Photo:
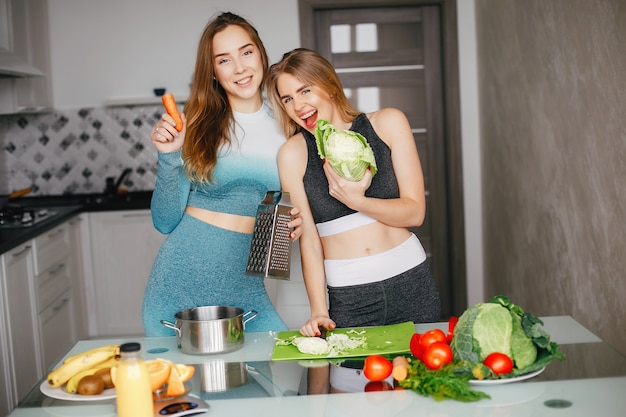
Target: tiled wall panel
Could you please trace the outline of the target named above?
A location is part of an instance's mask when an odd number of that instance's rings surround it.
[[[75,110],[34,115],[16,115],[0,117],[0,143],[3,152],[0,161],[0,193],[5,194],[22,188],[33,187],[33,195],[53,195],[87,193],[96,193],[104,190],[106,177],[118,177],[127,166],[133,170],[121,187],[131,191],[153,190],[155,179],[157,153],[148,136],[151,128],[161,115],[162,105],[79,109]]]

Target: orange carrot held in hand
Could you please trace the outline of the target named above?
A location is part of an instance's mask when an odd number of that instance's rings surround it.
[[[176,104],[173,94],[169,93],[162,96],[162,101],[167,112],[174,120],[176,124],[175,127],[177,131],[181,131],[183,127],[183,123]]]

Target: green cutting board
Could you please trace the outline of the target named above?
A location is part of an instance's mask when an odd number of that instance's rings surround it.
[[[290,345],[275,345],[272,356],[272,361],[299,360],[305,360],[330,358],[335,359],[339,358],[358,357],[367,356],[377,354],[384,355],[410,353],[410,340],[415,331],[414,322],[407,322],[393,325],[353,328],[335,329],[327,332],[327,337],[334,333],[346,333],[352,337],[366,337],[367,347],[355,349],[337,356],[316,355],[301,353],[296,346]],[[300,335],[299,331],[285,331],[279,333],[277,338],[282,339],[286,339],[292,336]]]

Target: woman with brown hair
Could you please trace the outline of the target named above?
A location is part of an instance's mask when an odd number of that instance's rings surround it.
[[[178,311],[199,306],[214,305],[233,306],[258,312],[258,316],[246,324],[246,331],[286,330],[286,326],[275,310],[265,290],[263,278],[246,275],[245,271],[257,207],[268,190],[280,190],[276,161],[277,150],[286,140],[262,96],[261,86],[268,67],[267,54],[257,32],[251,24],[239,16],[228,12],[221,14],[208,23],[200,39],[190,95],[184,107],[182,131],[177,131],[174,120],[165,112],[149,136],[158,151],[158,172],[151,205],[153,222],[157,230],[168,235],[155,259],[144,296],[143,307],[144,328],[147,336],[174,335],[173,331],[161,325],[160,319],[172,320]],[[299,232],[297,227],[290,236],[295,240]],[[302,222],[296,218],[289,226],[297,226]]]
[[[266,83],[268,97],[288,139],[278,152],[278,165],[282,189],[290,193],[292,202],[300,208],[303,223],[300,247],[303,273],[311,310],[311,317],[299,330],[306,336],[319,335],[321,326],[327,329],[392,324],[408,321],[431,322],[440,320],[440,300],[424,250],[419,240],[407,227],[422,225],[426,209],[423,174],[413,136],[406,115],[397,109],[386,108],[366,114],[359,112],[350,105],[338,76],[331,64],[316,52],[300,48],[284,54],[282,61],[271,66]],[[328,162],[319,158],[314,132],[318,120],[325,120],[340,130],[352,130],[364,136],[372,149],[378,170],[374,175],[368,170],[360,181],[347,180],[335,172]]]

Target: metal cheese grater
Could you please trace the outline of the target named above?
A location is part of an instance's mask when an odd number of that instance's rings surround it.
[[[290,231],[286,224],[292,219],[289,212],[292,207],[289,193],[278,191],[268,191],[259,206],[257,212],[246,270],[246,274],[286,280],[290,280],[291,241],[289,237]]]

